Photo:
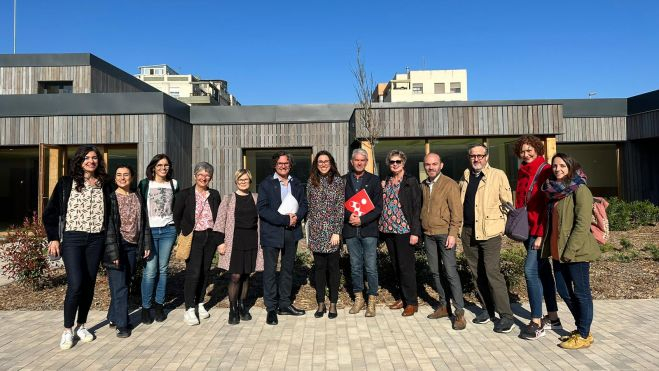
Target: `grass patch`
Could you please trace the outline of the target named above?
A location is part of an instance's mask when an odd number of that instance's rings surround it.
[[[656,244],[646,244],[643,249],[651,254],[653,260],[655,261],[659,261],[659,246],[658,248]]]

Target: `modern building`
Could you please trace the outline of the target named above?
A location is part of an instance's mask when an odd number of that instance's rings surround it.
[[[209,105],[232,106],[240,105],[236,98],[228,92],[228,85],[227,81],[218,79],[214,80],[204,80],[190,74],[180,74],[166,64],[161,65],[139,66],[140,73],[134,76],[159,90],[189,105]]]
[[[467,90],[467,69],[455,69],[453,70],[409,70],[405,73],[396,73],[392,80],[386,83],[378,83],[372,98],[374,102],[425,102],[448,101],[465,101],[468,99]]]
[[[193,164],[199,161],[208,161],[216,167],[212,186],[225,195],[234,189],[233,176],[235,170],[244,167],[252,171],[258,183],[271,173],[270,157],[275,150],[289,150],[295,157],[294,174],[306,182],[313,153],[325,148],[334,154],[341,174],[348,170],[350,149],[361,146],[369,149],[361,140],[367,136],[359,120],[359,108],[353,105],[219,106],[185,104],[91,54],[40,54],[36,55],[0,55],[0,202],[6,211],[0,214],[0,226],[19,222],[24,217],[42,210],[59,176],[66,173],[69,159],[79,144],[93,143],[101,147],[111,173],[119,163],[133,164],[142,175],[148,162],[155,154],[165,152],[173,159],[176,178],[185,186],[191,185]],[[511,150],[513,141],[521,134],[535,134],[545,141],[550,155],[560,150],[572,154],[583,164],[591,187],[596,195],[619,196],[629,200],[647,199],[659,204],[659,166],[655,149],[659,147],[659,94],[659,90],[628,98],[547,100],[377,103],[372,106],[381,133],[375,147],[376,168],[380,174],[385,174],[384,158],[390,149],[404,150],[408,156],[407,171],[423,177],[422,158],[429,151],[439,151],[445,163],[444,173],[457,180],[466,166],[466,146],[471,143],[487,142],[492,165],[504,169],[515,186],[518,161]]]

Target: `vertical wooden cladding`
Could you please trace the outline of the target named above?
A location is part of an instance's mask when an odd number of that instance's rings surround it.
[[[656,149],[659,144],[659,138],[631,141],[625,142],[622,146],[622,152],[621,171],[623,182],[622,194],[624,199],[629,200],[649,200],[656,205],[659,204],[659,162],[651,160],[656,157]]]
[[[533,134],[554,134],[562,131],[562,105],[497,106],[461,106],[394,108],[374,108],[374,116],[379,124],[380,137],[430,137],[453,136],[488,136]],[[357,138],[366,137],[366,131],[357,121],[355,125]],[[355,120],[360,120],[360,115],[354,114]]]
[[[659,111],[653,111],[634,115],[627,117],[627,138],[631,140],[647,138],[655,138],[659,137]]]
[[[313,153],[325,149],[332,153],[336,160],[339,172],[344,173],[348,171],[349,152],[349,137],[348,122],[334,122],[330,123],[287,123],[194,125],[192,139],[192,162],[207,161],[215,167],[214,184],[222,193],[226,193],[233,188],[233,175],[236,170],[243,167],[243,149],[276,148],[312,148]]]
[[[564,133],[556,137],[558,141],[563,143],[568,142],[598,142],[625,141],[627,138],[627,117],[583,117],[581,118],[564,118]]]
[[[38,81],[73,81],[73,93],[91,93],[91,66],[85,66],[47,67],[0,67],[0,95],[21,94],[38,94]]]
[[[108,93],[131,92],[140,92],[144,90],[136,86],[121,80],[103,71],[96,68],[91,68],[91,93]]]

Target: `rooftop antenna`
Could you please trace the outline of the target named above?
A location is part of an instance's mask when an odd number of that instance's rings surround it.
[[[592,99],[592,97],[598,94],[597,92],[589,92],[588,95],[588,99]]]

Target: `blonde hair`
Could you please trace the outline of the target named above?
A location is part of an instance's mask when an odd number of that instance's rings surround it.
[[[236,182],[237,184],[238,179],[242,177],[243,175],[247,175],[251,184],[253,182],[253,178],[251,172],[247,169],[242,168],[242,169],[237,170],[234,174],[234,182]]]

